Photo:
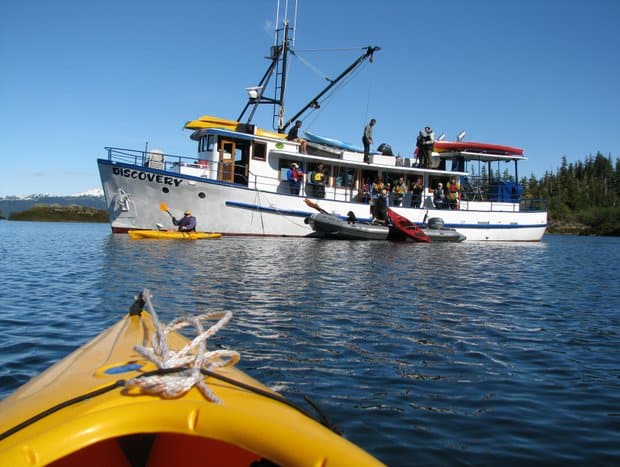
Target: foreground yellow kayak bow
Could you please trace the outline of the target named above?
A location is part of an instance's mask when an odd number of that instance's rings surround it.
[[[273,391],[234,367],[240,355],[230,350],[207,351],[206,341],[231,319],[231,312],[212,313],[193,318],[173,320],[167,327],[160,323],[152,306],[149,293],[146,289],[135,301],[128,315],[94,339],[30,381],[0,403],[0,465],[5,466],[178,466],[226,465],[355,466],[382,465],[379,461],[317,421]],[[193,326],[197,335],[191,342],[178,331]],[[216,320],[210,327],[204,324]]]

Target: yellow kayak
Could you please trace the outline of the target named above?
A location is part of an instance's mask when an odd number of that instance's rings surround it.
[[[0,465],[15,467],[52,465],[56,467],[81,466],[159,466],[248,465],[315,466],[363,466],[382,465],[378,460],[320,423],[276,393],[234,367],[239,354],[228,350],[209,352],[204,342],[231,317],[230,313],[216,313],[196,318],[192,322],[200,332],[192,342],[176,331],[185,326],[176,320],[166,328],[159,322],[150,302],[150,294],[146,291],[137,298],[128,315],[94,339],[30,381],[0,403]],[[216,325],[202,327],[200,319],[219,320]]]
[[[157,230],[129,230],[128,233],[131,239],[182,239],[186,240],[209,239],[216,239],[221,237],[222,233],[196,232],[163,231]]]
[[[188,121],[184,126],[185,129],[197,130],[209,128],[218,128],[233,131],[238,131],[239,122],[236,121],[213,116],[204,115],[195,120]],[[281,139],[285,139],[287,135],[283,133],[279,133],[261,128],[255,128],[256,135],[266,137]]]

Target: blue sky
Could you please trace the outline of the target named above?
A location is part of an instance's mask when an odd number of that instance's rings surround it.
[[[358,143],[366,120],[376,118],[375,143],[388,143],[403,156],[411,154],[418,130],[428,124],[451,139],[466,129],[467,139],[523,147],[529,160],[520,165],[520,176],[556,171],[564,155],[570,163],[598,152],[620,158],[620,36],[617,31],[620,15],[620,2],[613,0],[572,1],[417,0],[300,0],[295,47],[308,66],[300,61],[292,61],[287,98],[289,117],[323,87],[322,75],[334,78],[370,44],[382,47],[373,64],[367,65],[318,112],[304,118],[304,127],[318,134]],[[0,196],[36,193],[73,194],[100,187],[95,158],[104,156],[104,146],[141,149],[147,146],[180,155],[194,156],[196,148],[183,124],[204,114],[236,119],[245,103],[245,88],[256,84],[265,72],[267,51],[273,40],[276,0],[182,2],[110,0],[104,2],[20,0],[4,0],[0,6]],[[261,127],[271,126],[271,109],[265,105],[255,120]],[[315,49],[332,49],[321,54]]]

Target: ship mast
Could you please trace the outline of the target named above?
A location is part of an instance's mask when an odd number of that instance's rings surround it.
[[[275,44],[271,47],[270,64],[257,86],[246,88],[249,98],[236,122],[241,122],[249,108],[251,110],[245,123],[250,125],[260,104],[270,104],[274,106],[273,127],[280,133],[284,133],[289,126],[309,109],[318,108],[320,99],[331,89],[344,78],[351,73],[367,59],[373,60],[373,54],[381,49],[377,47],[368,46],[364,49],[364,53],[358,58],[327,86],[313,98],[292,117],[285,122],[284,118],[286,86],[287,82],[288,54],[294,52],[291,47],[292,41],[294,40],[295,26],[290,27],[288,19],[288,2],[286,2],[286,8],[281,28],[277,29]],[[265,91],[274,72],[276,79],[273,99],[264,95]],[[276,21],[279,22],[279,1]],[[295,17],[298,9],[295,6]]]

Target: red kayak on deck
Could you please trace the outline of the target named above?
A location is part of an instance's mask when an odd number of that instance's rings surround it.
[[[434,151],[439,153],[444,152],[464,152],[483,153],[499,155],[523,155],[523,149],[498,144],[462,141],[434,141]]]
[[[403,216],[398,214],[389,208],[387,210],[387,214],[391,222],[394,229],[417,242],[431,243],[431,238],[419,227]]]

